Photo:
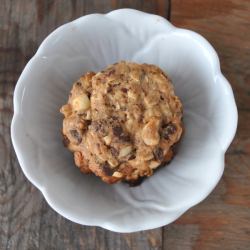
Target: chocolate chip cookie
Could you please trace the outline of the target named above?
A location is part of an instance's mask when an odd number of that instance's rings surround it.
[[[69,96],[68,103],[63,106],[60,111],[64,115],[63,128],[64,145],[74,153],[75,163],[83,173],[93,173],[104,181],[111,184],[122,180],[133,184],[140,179],[152,175],[154,170],[168,162],[173,158],[173,147],[180,139],[183,131],[182,118],[182,105],[180,99],[175,95],[172,83],[168,77],[161,69],[154,65],[133,63],[122,61],[110,66],[98,73],[88,72],[75,82]]]

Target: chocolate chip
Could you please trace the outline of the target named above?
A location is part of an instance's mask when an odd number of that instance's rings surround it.
[[[124,182],[128,183],[130,187],[135,187],[140,185],[145,179],[145,177],[140,177],[136,180],[130,181],[126,181]]]
[[[118,156],[119,152],[118,150],[113,147],[110,147],[110,151],[111,153],[114,157]]]
[[[132,160],[136,158],[136,153],[137,149],[135,147],[130,154],[129,158],[128,159],[128,160]]]
[[[113,134],[121,140],[125,142],[129,142],[130,140],[130,136],[124,133],[124,132],[121,126],[116,126],[114,127],[113,128]]]
[[[113,172],[114,172],[111,168],[109,164],[106,162],[102,164],[101,167],[105,175],[110,176],[112,176]]]
[[[81,82],[77,82],[76,84],[77,86],[81,86]]]
[[[128,160],[132,160],[136,158],[136,157],[133,153],[129,158]]]
[[[70,143],[70,141],[67,136],[63,135],[63,144],[66,148]]]
[[[116,87],[120,85],[122,83],[118,82],[114,84],[113,83],[112,87]]]
[[[161,134],[164,139],[169,139],[169,136],[175,133],[177,128],[176,129],[176,125],[174,125],[174,124],[170,122],[170,123],[167,124],[163,126],[163,129]]]
[[[129,92],[128,91],[128,89],[126,88],[121,88],[121,91],[125,93]]]
[[[123,131],[122,127],[118,126],[117,126],[113,127],[112,131],[113,129],[113,134],[118,137],[120,137],[123,132]]]
[[[110,70],[107,74],[107,76],[109,76],[114,73],[115,73],[115,69]]]
[[[87,94],[88,98],[90,98],[91,94],[90,92],[85,93]]]
[[[107,94],[108,93],[112,92],[112,86],[108,86],[107,90]]]
[[[125,134],[123,134],[118,138],[125,142],[130,142],[130,136]]]
[[[85,120],[86,126],[89,126],[91,124],[91,120]]]
[[[164,157],[163,155],[163,151],[162,148],[158,147],[154,150],[154,152],[153,153],[156,160],[158,161],[162,161]]]
[[[73,129],[75,130],[70,130],[70,132],[71,136],[75,138],[77,140],[78,144],[80,144],[82,140],[82,138],[80,134],[77,130]]]
[[[112,116],[111,119],[115,121],[119,120],[119,118],[115,116]]]
[[[159,99],[164,100],[164,97],[162,96],[159,97],[161,98]]]
[[[104,121],[102,120],[98,120],[100,121],[94,121],[91,123],[91,127],[92,127],[94,131],[100,133],[101,135],[105,135],[105,127],[103,125]]]

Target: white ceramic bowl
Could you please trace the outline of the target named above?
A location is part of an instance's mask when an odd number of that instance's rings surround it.
[[[58,28],[45,39],[32,59],[28,63],[18,81],[14,95],[14,115],[11,130],[13,144],[22,169],[27,178],[40,190],[51,207],[66,218],[84,225],[93,225],[119,232],[131,232],[159,227],[172,222],[188,209],[203,200],[215,187],[222,175],[224,167],[224,155],[235,134],[237,123],[237,111],[231,87],[220,71],[218,56],[212,47],[203,37],[191,31],[177,28],[161,17],[129,9],[120,9],[104,15],[98,14],[87,15]],[[72,83],[87,71],[98,71],[119,60],[125,60],[158,65],[171,77],[177,94],[182,100],[184,107],[185,134],[180,144],[178,153],[170,165],[157,172],[140,186],[131,188],[124,184],[107,185],[95,177],[81,174],[74,165],[72,155],[63,147],[61,135],[62,117],[59,113],[60,106],[66,102]]]

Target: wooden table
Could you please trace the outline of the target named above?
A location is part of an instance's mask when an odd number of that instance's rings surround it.
[[[155,0],[84,0],[0,0],[0,249],[107,249],[111,250],[126,249],[136,249],[205,250],[217,249],[224,250],[250,250],[250,1],[244,0],[175,0],[169,1]],[[15,84],[21,72],[28,60],[32,57],[42,40],[53,30],[60,25],[88,13],[99,12],[104,13],[120,7],[130,7],[161,15],[171,20],[177,26],[191,29],[198,32],[208,39],[218,52],[221,62],[222,71],[231,83],[234,91],[239,112],[239,124],[236,137],[227,153],[225,172],[219,184],[210,196],[200,204],[191,209],[175,222],[162,228],[130,234],[120,234],[94,227],[80,226],[65,219],[52,210],[47,204],[39,191],[29,183],[22,173],[12,147],[9,130],[13,111],[12,101]]]

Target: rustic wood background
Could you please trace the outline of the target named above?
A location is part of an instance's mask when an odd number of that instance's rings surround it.
[[[176,0],[124,0],[8,0],[0,0],[0,249],[89,249],[106,249],[110,250],[127,249],[141,250],[154,249],[187,250],[191,249],[202,250],[218,249],[223,250],[250,250],[250,244],[250,1],[244,0]],[[103,13],[122,7],[130,7],[161,15],[170,19],[175,25],[197,31],[209,40],[218,52],[220,57],[222,70],[231,83],[235,94],[239,112],[239,124],[236,137],[226,155],[226,166],[224,176],[212,194],[204,201],[184,214],[180,219],[168,226],[152,230],[130,234],[118,234],[99,228],[77,225],[65,219],[56,213],[47,205],[40,192],[27,181],[20,168],[11,144],[10,135],[10,125],[13,112],[12,100],[14,87],[21,72],[28,60],[32,57],[42,40],[53,30],[62,24],[88,13],[98,12]]]

